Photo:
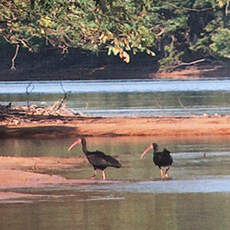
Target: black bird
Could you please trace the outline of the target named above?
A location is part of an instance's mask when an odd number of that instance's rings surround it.
[[[92,178],[96,176],[97,171],[96,171],[97,169],[102,170],[102,176],[104,181],[106,178],[105,171],[104,171],[107,167],[111,167],[120,168],[121,166],[121,164],[116,159],[111,156],[107,155],[102,152],[97,150],[92,152],[87,150],[86,141],[86,139],[84,138],[78,138],[77,140],[72,143],[72,144],[68,149],[69,152],[75,145],[82,143],[82,150],[85,154],[89,162],[94,168],[94,173],[92,177]]]
[[[152,143],[149,147],[147,147],[141,155],[141,158],[142,160],[146,153],[153,149],[153,160],[154,164],[158,166],[160,170],[161,176],[162,177],[168,177],[168,172],[173,162],[173,160],[170,154],[170,151],[166,150],[168,149],[163,149],[163,151],[161,152],[158,151],[158,145],[156,143]],[[165,173],[162,168],[163,167],[167,167],[167,170],[166,168]]]

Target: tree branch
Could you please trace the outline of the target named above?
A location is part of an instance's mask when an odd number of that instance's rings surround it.
[[[229,3],[230,1],[227,1],[225,9],[225,11],[226,17],[228,14]]]
[[[177,9],[182,9],[190,11],[200,12],[207,11],[213,9],[210,7],[211,8],[206,8],[200,9],[194,8],[182,7],[184,6],[180,7],[175,4],[169,2],[168,4]]]
[[[188,66],[192,65],[206,61],[206,59],[204,58],[202,59],[197,60],[187,63],[183,62],[177,65],[172,66],[169,68],[170,70],[171,71],[177,70],[176,69],[181,67],[184,66]]]
[[[20,46],[21,45],[17,44],[16,47],[15,53],[12,59],[12,64],[10,69],[13,71],[17,70],[16,69],[15,64],[15,60],[18,54],[18,53]]]

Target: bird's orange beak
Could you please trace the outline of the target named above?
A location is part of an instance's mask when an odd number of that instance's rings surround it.
[[[78,139],[72,143],[68,149],[69,152],[73,147],[74,149],[74,146],[81,143],[81,139],[80,138]]]
[[[152,143],[150,146],[145,149],[141,155],[140,159],[143,159],[146,153],[153,149]]]

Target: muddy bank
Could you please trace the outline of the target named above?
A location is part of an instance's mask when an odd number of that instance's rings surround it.
[[[156,64],[147,62],[146,64],[141,62],[137,64],[133,63],[129,64],[123,63],[113,63],[111,64],[105,63],[94,66],[84,66],[80,67],[78,66],[64,67],[61,69],[50,70],[46,68],[42,70],[35,71],[36,68],[31,69],[28,67],[21,69],[19,66],[18,70],[12,71],[7,69],[0,71],[0,81],[12,81],[51,80],[95,80],[138,79],[194,79],[203,78],[212,79],[225,78],[230,77],[230,67],[229,63],[222,64],[209,64],[190,66],[179,68],[172,71],[158,71]]]
[[[82,164],[87,163],[86,157],[74,158],[68,158],[46,157],[6,157],[0,156],[0,200],[17,199],[45,197],[50,195],[39,194],[35,194],[30,190],[35,188],[45,189],[49,187],[71,186],[73,185],[78,186],[81,184],[85,184],[96,183],[97,181],[86,179],[68,179],[62,176],[56,174],[64,170],[72,169]]]
[[[41,186],[50,185],[54,185],[58,183],[67,183],[68,180],[63,177],[56,175],[52,175],[54,170],[56,173],[67,169],[74,168],[81,164],[87,163],[86,157],[72,157],[68,158],[50,157],[16,157],[0,156],[0,188],[27,187]]]
[[[230,116],[210,116],[204,115],[202,116],[180,117],[100,117],[68,117],[68,119],[62,119],[58,118],[32,122],[28,122],[18,123],[17,125],[4,123],[4,121],[0,122],[0,134],[2,138],[16,137],[21,138],[33,137],[36,138],[54,138],[64,136],[120,136],[199,136],[230,135]]]
[[[187,66],[183,68],[175,68],[174,70],[166,72],[162,72],[150,73],[148,76],[152,78],[171,79],[197,79],[201,78],[214,79],[229,77],[230,77],[230,68],[229,63],[211,63],[207,64],[204,64],[191,66]]]

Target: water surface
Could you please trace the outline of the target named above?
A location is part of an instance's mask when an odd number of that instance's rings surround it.
[[[170,229],[180,230],[195,229],[220,229],[227,230],[230,226],[229,218],[230,198],[230,171],[229,167],[230,161],[230,156],[229,152],[230,144],[229,138],[174,138],[170,139],[164,138],[140,137],[119,137],[115,138],[103,137],[99,138],[87,138],[89,150],[99,149],[114,156],[121,161],[123,167],[119,169],[108,168],[107,172],[108,182],[96,180],[95,183],[85,184],[60,185],[52,188],[42,188],[12,189],[16,192],[31,193],[41,196],[30,198],[4,200],[0,201],[0,228],[11,230],[23,229],[24,230],[37,229],[41,230],[86,229]],[[73,142],[73,138],[58,140],[11,139],[1,140],[1,155],[34,156],[54,156],[65,157],[83,155],[80,146],[67,153],[67,147]],[[174,161],[173,167],[170,171],[170,180],[161,180],[158,168],[153,165],[151,152],[143,160],[139,159],[141,151],[153,141],[159,143],[160,148],[166,147],[171,150]],[[94,172],[89,164],[85,163],[75,168],[61,171],[49,171],[49,173],[57,173],[68,178],[86,178]],[[98,179],[102,176],[99,172]]]
[[[149,80],[146,79],[142,80],[129,80],[91,80],[83,81],[85,80],[73,81],[74,80],[68,81],[69,80],[61,81],[22,81],[24,82],[16,81],[7,82],[1,81],[0,84],[0,93],[5,94],[12,93],[10,94],[15,94],[28,92],[33,93],[61,93],[64,91],[70,91],[74,93],[94,93],[99,92],[104,93],[143,92],[152,92],[187,91],[230,91],[230,80],[225,78],[226,79],[215,79],[209,80],[205,79],[191,80],[157,80],[153,79]],[[10,92],[7,88],[11,88]]]
[[[168,116],[172,115],[187,116],[193,114],[199,115],[206,114],[230,114],[230,80],[226,79],[224,80],[189,80],[185,81],[181,80],[139,80],[95,81],[68,81],[20,82],[0,82],[0,104],[7,104],[11,102],[16,105],[24,105],[35,104],[41,106],[50,105],[63,97],[64,93],[68,94],[67,106],[77,112],[95,116]]]

